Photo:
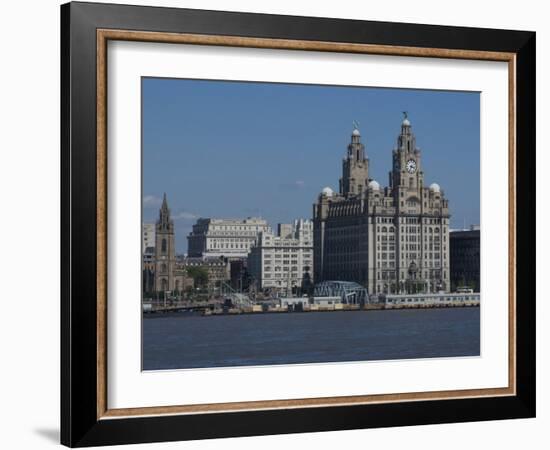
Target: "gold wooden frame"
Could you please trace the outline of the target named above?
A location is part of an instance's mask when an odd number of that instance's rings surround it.
[[[97,312],[97,420],[135,416],[210,413],[293,408],[336,406],[413,401],[508,396],[516,395],[516,234],[516,196],[515,175],[516,147],[515,140],[516,118],[516,57],[515,53],[379,45],[239,37],[228,36],[148,32],[106,29],[97,29]],[[509,188],[508,192],[509,218],[508,226],[509,266],[509,297],[508,387],[497,388],[348,396],[256,401],[191,405],[157,406],[135,408],[109,409],[107,403],[107,244],[107,85],[107,44],[109,40],[152,42],[295,50],[388,55],[399,56],[483,60],[507,62],[509,77]]]

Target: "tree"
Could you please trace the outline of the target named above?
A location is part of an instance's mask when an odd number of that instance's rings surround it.
[[[302,279],[302,293],[307,295],[310,296],[313,294],[313,288],[314,288],[309,271],[311,267],[307,266],[303,268],[305,272]]]
[[[206,268],[199,266],[193,266],[187,268],[187,272],[189,276],[193,279],[195,289],[198,288],[207,286],[209,277],[208,276],[208,272]]]

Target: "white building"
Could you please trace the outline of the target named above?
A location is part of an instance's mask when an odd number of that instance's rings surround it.
[[[142,253],[144,253],[147,248],[155,248],[155,223],[142,223]]]
[[[265,289],[270,288],[290,296],[293,287],[301,287],[305,273],[309,273],[312,282],[313,266],[313,223],[308,220],[299,219],[292,224],[280,224],[278,228],[278,236],[269,231],[261,234],[257,244],[252,248],[248,258],[248,270],[255,279],[258,287]]]
[[[188,236],[188,254],[192,257],[205,257],[210,256],[214,257],[241,258],[246,258],[251,248],[256,242],[261,233],[272,232],[266,220],[259,218],[235,219],[226,219],[200,218],[193,227],[192,231]]]

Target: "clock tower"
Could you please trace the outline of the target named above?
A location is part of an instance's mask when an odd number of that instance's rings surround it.
[[[389,180],[398,208],[409,197],[413,196],[420,199],[423,186],[423,172],[421,162],[421,151],[416,145],[416,139],[406,112],[404,112],[404,119],[401,125],[401,132],[397,139],[397,144],[392,153],[393,164],[392,165],[392,170],[389,175]]]

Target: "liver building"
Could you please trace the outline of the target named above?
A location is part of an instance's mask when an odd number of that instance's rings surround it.
[[[410,122],[405,112],[397,144],[392,153],[392,169],[389,173],[389,186],[382,188],[378,182],[369,178],[369,161],[356,123],[342,165],[342,176],[340,180],[338,194],[325,187],[313,207],[314,233],[314,264],[316,282],[334,280],[355,281],[366,287],[369,293],[404,293],[433,292],[450,289],[449,276],[449,214],[448,201],[437,183],[425,187],[420,150],[417,146]]]

